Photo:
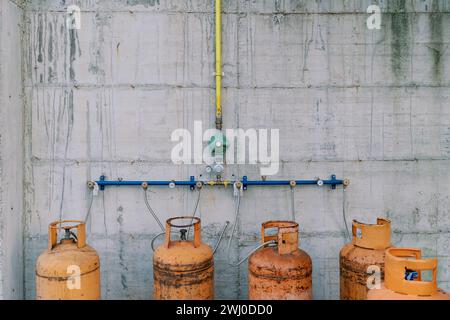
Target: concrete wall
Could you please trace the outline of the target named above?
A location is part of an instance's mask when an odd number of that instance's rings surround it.
[[[224,2],[224,123],[227,128],[280,128],[281,169],[276,178],[326,178],[333,173],[352,180],[348,191],[311,187],[299,188],[295,194],[296,217],[301,227],[301,247],[312,255],[314,266],[314,294],[316,299],[337,299],[339,290],[338,252],[346,240],[342,215],[373,223],[378,215],[392,218],[394,245],[422,247],[427,255],[440,258],[439,285],[450,290],[450,108],[450,1],[380,1],[383,13],[382,30],[368,30],[366,25],[368,1],[229,0]],[[26,104],[25,193],[25,289],[27,298],[34,298],[34,262],[46,244],[47,223],[60,218],[83,219],[89,206],[90,193],[85,183],[104,174],[111,179],[184,179],[202,174],[203,166],[178,166],[172,164],[170,134],[176,128],[192,129],[195,120],[202,120],[205,127],[214,124],[213,52],[213,26],[211,1],[128,1],[27,1],[24,56]],[[151,299],[152,277],[150,238],[160,230],[146,209],[141,188],[108,188],[94,198],[89,226],[90,242],[101,254],[103,299]],[[260,223],[272,219],[290,219],[290,190],[283,188],[250,188],[242,199],[241,214],[231,257],[235,261],[244,256],[259,240]],[[203,220],[204,240],[213,244],[224,222],[232,219],[234,211],[232,190],[209,190],[202,191],[199,214]],[[237,269],[226,266],[227,258],[223,244],[216,258],[216,298],[247,298],[246,266]],[[162,219],[191,213],[197,194],[189,190],[159,188],[150,193],[151,202]],[[77,3],[83,9],[81,30],[65,29],[66,6]],[[258,167],[249,165],[227,167],[226,175],[259,177]]]
[[[22,223],[23,209],[23,100],[21,46],[21,35],[23,11],[18,1],[0,0],[0,7],[0,299],[23,299],[23,244],[22,240],[23,234]]]

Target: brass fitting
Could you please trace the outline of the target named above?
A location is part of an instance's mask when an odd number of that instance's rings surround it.
[[[344,188],[348,187],[350,184],[350,180],[349,179],[345,179],[343,182],[343,184]]]
[[[144,190],[147,190],[149,186],[148,183],[149,182],[143,182],[141,185]]]
[[[198,189],[202,189],[203,185],[203,182],[199,181],[196,183],[197,190]]]
[[[87,185],[89,189],[94,189],[95,185],[95,182],[93,181],[88,181]]]
[[[236,182],[235,185],[237,189],[241,189],[242,187],[242,183],[240,182]]]
[[[292,180],[294,181],[290,181],[290,186],[291,188],[295,188],[297,184],[296,181]]]

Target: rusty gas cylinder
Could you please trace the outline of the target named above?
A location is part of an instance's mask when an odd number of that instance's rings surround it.
[[[436,258],[428,259],[422,259],[420,249],[412,248],[390,248],[386,250],[385,265],[385,277],[384,281],[379,288],[372,288],[368,294],[368,300],[450,300],[450,295],[449,295],[437,287],[437,270],[438,262]],[[431,271],[431,281],[422,281],[422,273],[425,271]]]
[[[214,273],[213,250],[207,245],[201,241],[201,222],[199,218],[185,217],[178,217],[167,220],[166,225],[165,242],[155,250],[153,261],[154,291],[154,299],[159,300],[212,300],[214,297]],[[181,231],[180,240],[174,241],[171,238],[171,232],[172,228],[177,228]],[[187,240],[187,234],[192,226],[194,230],[194,235],[193,240]]]
[[[70,220],[72,221],[57,221],[49,225],[49,234],[48,249],[39,256],[36,265],[36,300],[98,300],[101,298],[100,279],[100,261],[97,252],[91,247],[86,244],[86,239],[85,222]],[[58,243],[58,230],[65,230],[65,237]],[[77,229],[76,233],[71,230]]]
[[[352,242],[344,246],[340,252],[340,300],[363,300],[367,299],[368,286],[367,283],[371,275],[379,270],[381,279],[384,277],[384,263],[385,249],[391,246],[391,242],[390,238],[391,232],[391,221],[379,217],[375,225],[361,223],[354,220],[352,226]]]
[[[249,271],[248,276],[249,300],[312,300],[312,263],[308,254],[298,248],[299,243],[298,238],[298,224],[294,222],[280,221],[271,221],[262,224],[262,244],[273,241],[273,245],[268,245],[258,250],[251,255],[249,259]],[[267,229],[276,229],[277,233],[274,235],[266,235]]]

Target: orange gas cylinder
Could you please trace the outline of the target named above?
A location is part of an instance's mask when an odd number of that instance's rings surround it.
[[[36,300],[99,300],[101,297],[100,280],[100,261],[97,252],[92,248],[86,244],[86,239],[85,224],[80,221],[58,221],[49,225],[49,239],[48,250],[41,254],[38,259],[36,265]],[[58,244],[58,230],[65,230],[65,236]],[[72,230],[74,229],[78,230],[75,234]]]
[[[308,254],[298,248],[298,224],[294,222],[276,221],[271,221],[262,224],[262,244],[273,241],[275,245],[268,245],[252,254],[249,259],[249,271],[248,276],[249,300],[312,300],[312,263]],[[266,229],[277,229],[277,235],[266,235]]]
[[[201,222],[199,218],[185,217],[179,217],[167,220],[166,225],[165,243],[155,250],[153,261],[154,291],[154,299],[159,300],[212,300],[214,297],[214,269],[213,250],[207,245],[201,242]],[[180,240],[176,241],[171,240],[171,228],[178,228],[181,232]],[[192,241],[188,240],[186,235],[190,227],[194,227],[194,238]]]
[[[354,220],[352,227],[352,242],[344,246],[340,252],[340,300],[366,300],[368,289],[367,282],[372,273],[371,266],[379,267],[381,274],[381,279],[383,279],[384,273],[384,269],[385,249],[391,246],[390,236],[391,234],[391,223],[389,220],[378,218],[376,225],[364,224]]]
[[[450,295],[449,295],[437,287],[437,270],[438,262],[436,258],[430,259],[421,259],[421,249],[409,248],[391,248],[386,250],[385,273],[385,281],[381,284],[381,288],[375,288],[370,290],[368,294],[368,300],[450,300]],[[431,271],[431,281],[422,281],[422,271]]]

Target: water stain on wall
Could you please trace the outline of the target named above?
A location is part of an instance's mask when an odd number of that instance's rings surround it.
[[[391,16],[391,67],[396,80],[400,80],[405,77],[405,73],[409,66],[408,62],[410,57],[410,27],[409,16],[406,10],[406,0],[392,0],[388,2],[388,11]]]
[[[430,42],[428,47],[432,52],[432,74],[435,82],[440,83],[442,75],[441,76],[442,64],[443,49],[443,31],[442,22],[443,14],[439,10],[439,0],[434,0],[432,4],[432,12],[429,16],[430,32]]]
[[[160,0],[127,0],[127,5],[135,6],[138,5],[142,5],[146,7],[158,5],[160,5]]]
[[[78,50],[78,56],[81,56],[81,53],[77,31],[76,29],[73,29],[69,30],[70,53],[70,67],[69,71],[70,75],[70,80],[75,80],[75,73],[73,64],[76,59],[76,55]]]

